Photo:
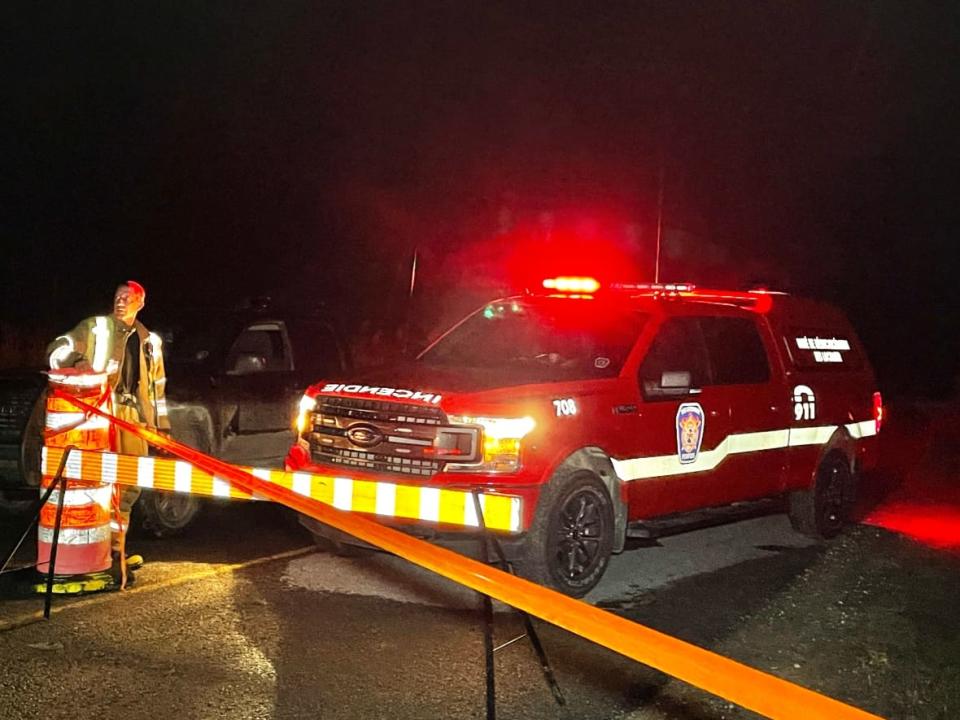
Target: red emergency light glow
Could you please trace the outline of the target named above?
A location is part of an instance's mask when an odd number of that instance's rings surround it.
[[[587,277],[560,276],[562,277],[548,278],[544,279],[542,284],[544,288],[562,292],[585,293],[591,293],[595,292],[600,288],[600,284],[595,278]]]
[[[649,296],[653,298],[685,298],[728,303],[741,305],[758,313],[763,314],[769,312],[773,304],[773,296],[783,294],[775,291],[761,290],[740,291],[732,290],[698,289],[694,283],[630,283],[614,282],[602,285],[605,289],[629,294]],[[583,276],[559,276],[545,279],[541,282],[544,288],[565,293],[572,297],[580,297],[589,298],[601,288],[601,283],[593,277]]]
[[[746,308],[760,314],[765,314],[769,312],[773,305],[775,295],[781,295],[785,293],[765,290],[738,291],[732,290],[722,290],[702,289],[690,293],[691,297],[717,302],[724,302],[734,304],[741,304]]]
[[[649,293],[655,295],[669,294],[674,295],[682,293],[692,293],[696,287],[693,283],[616,283],[611,285],[611,289],[622,291],[644,293]]]
[[[881,393],[878,391],[873,393],[873,416],[875,423],[875,429],[878,434],[882,427],[884,419],[884,408]]]

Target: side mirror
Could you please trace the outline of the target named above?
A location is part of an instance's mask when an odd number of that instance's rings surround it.
[[[663,399],[683,397],[699,391],[691,388],[691,380],[692,376],[689,371],[663,371],[658,382],[651,380],[644,380],[642,384],[643,396],[648,399]]]
[[[660,387],[665,390],[681,390],[689,392],[691,383],[691,373],[688,371],[664,371],[661,376]]]
[[[232,367],[228,370],[229,374],[240,375],[259,373],[265,371],[267,363],[265,357],[252,353],[239,353],[236,357]]]

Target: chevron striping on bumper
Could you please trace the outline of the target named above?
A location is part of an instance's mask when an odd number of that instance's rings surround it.
[[[382,517],[431,522],[462,527],[477,527],[478,523],[469,492],[460,490],[311,474],[310,473],[240,467],[258,478],[343,510],[373,514]],[[65,473],[69,479],[128,485],[211,497],[260,500],[184,461],[160,457],[138,457],[105,452],[72,450]],[[490,529],[519,533],[522,529],[521,498],[509,495],[481,494],[485,523]],[[44,472],[57,467],[63,455],[63,448],[44,447],[42,458]]]

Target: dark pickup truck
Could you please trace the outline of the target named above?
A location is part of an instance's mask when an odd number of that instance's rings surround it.
[[[45,415],[44,408],[46,385],[46,376],[38,370],[7,370],[0,373],[0,510],[13,514],[28,509],[37,499],[37,493],[29,489],[39,487],[40,477],[39,459]]]
[[[348,348],[324,314],[259,304],[244,310],[184,313],[171,322],[150,320],[150,327],[161,336],[167,375],[167,402],[173,438],[231,463],[280,468],[293,440],[297,406],[303,392],[315,379],[351,368]],[[39,371],[8,371],[0,375],[0,504],[8,511],[21,511],[33,501],[39,481],[39,452],[44,419],[45,375]],[[173,493],[145,492],[135,507],[135,521],[156,535],[174,535],[192,523],[202,505],[195,496]]]

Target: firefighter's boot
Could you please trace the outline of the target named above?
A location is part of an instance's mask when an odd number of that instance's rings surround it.
[[[142,555],[138,554],[126,555],[126,564],[127,570],[138,570],[143,566],[144,562]],[[113,562],[113,566],[120,567],[121,559],[119,550],[113,550],[111,554]]]

